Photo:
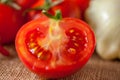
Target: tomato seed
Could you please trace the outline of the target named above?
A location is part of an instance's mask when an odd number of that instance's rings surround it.
[[[78,43],[74,43],[75,46],[78,47],[79,47],[79,44]]]
[[[76,54],[76,50],[73,48],[69,48],[68,51],[70,54]]]
[[[51,56],[51,53],[48,51],[41,51],[43,52],[39,52],[37,55],[38,59],[43,60],[49,60]]]
[[[68,31],[71,33],[73,33],[75,31],[72,29]]]

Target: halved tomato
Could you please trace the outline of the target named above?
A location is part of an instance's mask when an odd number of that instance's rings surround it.
[[[93,32],[89,26],[84,22],[78,19],[72,18],[65,18],[58,20],[49,18],[49,17],[44,16],[36,20],[33,20],[29,22],[22,26],[22,27],[18,32],[17,37],[16,35],[16,40],[15,45],[16,43],[16,49],[18,53],[19,57],[24,64],[28,68],[32,71],[41,76],[49,78],[57,78],[67,76],[77,71],[83,67],[89,59],[93,53],[95,46],[95,37]]]

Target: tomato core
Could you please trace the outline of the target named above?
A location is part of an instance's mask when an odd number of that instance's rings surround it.
[[[78,61],[80,56],[80,52],[84,50],[87,45],[87,39],[84,33],[76,28],[74,28],[74,27],[67,30],[66,31],[62,30],[62,29],[59,25],[59,21],[57,22],[56,20],[54,23],[53,19],[51,22],[50,20],[50,26],[48,27],[49,29],[47,30],[47,34],[44,34],[44,32],[40,32],[42,31],[38,28],[28,32],[26,36],[26,42],[25,40],[27,48],[30,53],[31,54],[38,58],[38,60],[45,61],[52,60],[52,61],[56,63],[60,61],[58,60],[62,58],[59,56],[63,55],[69,59],[70,59],[70,62],[74,62]],[[53,61],[52,58],[56,57],[58,57]],[[63,60],[63,63],[67,61],[65,60]],[[63,37],[64,35],[64,39]]]

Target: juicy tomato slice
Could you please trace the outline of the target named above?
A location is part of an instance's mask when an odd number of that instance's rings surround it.
[[[19,30],[17,35],[15,45],[16,43],[16,49],[21,60],[30,70],[41,76],[43,76],[49,78],[57,78],[67,76],[75,72],[84,66],[88,60],[91,56],[94,50],[95,46],[95,37],[93,32],[89,26],[89,25],[78,19],[72,18],[64,18],[60,20],[55,20],[44,16],[36,20],[31,21],[27,23]]]
[[[68,17],[81,18],[81,12],[78,5],[75,4],[77,3],[71,0],[62,0],[64,1],[59,4],[50,8],[48,11],[49,12],[54,15],[56,11],[57,10],[61,10],[62,16],[63,17]],[[28,14],[28,19],[30,20],[37,19],[41,17],[41,10],[32,10],[34,11],[30,11]],[[30,7],[33,8],[42,7],[46,2],[45,1],[47,0],[39,0]],[[59,0],[52,0],[54,2]]]

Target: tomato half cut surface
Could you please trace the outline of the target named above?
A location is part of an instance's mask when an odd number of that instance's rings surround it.
[[[16,49],[21,60],[26,66],[28,68],[32,71],[41,76],[49,78],[55,78],[64,77],[69,75],[77,71],[83,67],[89,59],[91,56],[94,50],[95,46],[95,37],[93,32],[89,26],[84,22],[78,19],[72,18],[64,18],[60,20],[57,20],[46,17],[42,17],[36,20],[33,20],[29,22],[22,26],[22,27],[18,32],[16,38]]]

